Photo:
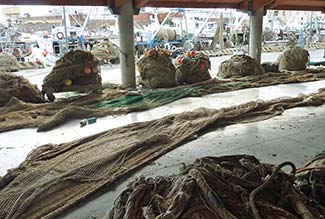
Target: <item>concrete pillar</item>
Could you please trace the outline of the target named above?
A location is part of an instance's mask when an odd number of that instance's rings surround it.
[[[134,45],[134,40],[133,17],[134,12],[133,7],[133,0],[125,0],[123,6],[119,10],[118,20],[119,32],[120,56],[120,60],[122,84],[129,87],[136,87],[135,72],[135,68]]]
[[[250,24],[249,47],[249,55],[252,57],[256,59],[259,64],[261,63],[261,54],[262,40],[263,20],[264,13],[264,9],[263,7],[255,11],[254,16],[253,14],[250,18]]]

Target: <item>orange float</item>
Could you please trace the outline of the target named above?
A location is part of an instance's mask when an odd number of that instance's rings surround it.
[[[86,74],[90,74],[91,72],[91,68],[89,67],[85,67],[84,72]]]
[[[92,69],[92,73],[98,73],[98,67],[97,66],[93,66]]]

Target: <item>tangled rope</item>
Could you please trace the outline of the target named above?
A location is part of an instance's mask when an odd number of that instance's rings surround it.
[[[277,166],[275,170],[273,172],[270,177],[265,180],[260,186],[256,188],[250,193],[249,198],[249,203],[255,219],[263,219],[259,214],[258,210],[257,210],[255,202],[255,198],[256,194],[268,186],[277,175],[281,169],[282,168],[287,165],[291,167],[292,169],[291,174],[295,174],[296,170],[296,169],[295,165],[291,162],[290,161],[286,161]]]

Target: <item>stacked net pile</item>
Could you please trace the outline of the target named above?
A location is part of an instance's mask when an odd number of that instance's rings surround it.
[[[175,74],[177,84],[192,84],[202,82],[211,79],[211,77],[209,71],[211,67],[211,64],[208,56],[207,56],[202,53],[198,53],[192,52],[185,55],[186,56],[177,57],[176,62],[177,66],[176,71],[176,76]]]
[[[21,76],[18,76],[12,73],[0,72],[0,107],[6,105],[12,97],[14,97],[25,102],[34,103],[40,103],[44,102],[40,91],[37,87],[36,85],[32,85],[28,80]]]
[[[25,161],[18,167],[9,171],[4,177],[0,178],[0,218],[7,219],[32,218],[54,218],[59,214],[65,211],[86,198],[90,195],[100,191],[103,187],[107,188],[119,178],[131,173],[131,172],[188,141],[193,140],[193,136],[199,136],[215,128],[237,123],[255,121],[282,114],[285,109],[302,106],[319,106],[325,101],[325,92],[320,92],[311,95],[288,98],[276,99],[268,101],[254,101],[231,107],[216,110],[201,108],[193,111],[167,116],[163,118],[151,121],[131,124],[68,143],[56,145],[50,144],[41,146],[29,154]]]
[[[56,63],[51,72],[44,78],[42,88],[42,92],[48,94],[49,99],[53,102],[54,98],[52,95],[55,92],[59,92],[73,90],[80,90],[87,89],[85,85],[94,85],[99,88],[101,87],[101,80],[99,62],[94,55],[87,51],[75,50],[76,51],[71,50],[62,57],[56,61]]]
[[[152,49],[148,51],[140,58],[136,64],[141,78],[140,84],[147,88],[165,88],[172,87],[176,86],[175,77],[175,68],[170,57],[169,53],[163,50],[156,50]]]
[[[12,55],[8,53],[2,52],[0,54],[0,71],[8,71],[6,72],[16,71],[20,70],[20,67],[18,62],[16,58]]]
[[[95,57],[99,60],[100,64],[117,63],[118,63],[119,59],[119,49],[117,45],[108,41],[104,41],[94,45],[91,52]]]
[[[233,56],[229,59],[221,63],[220,67],[219,65],[219,70],[217,75],[221,78],[234,78],[243,77],[251,75],[260,75],[264,73],[263,69],[262,69],[261,65],[259,65],[255,59],[243,54],[244,55],[235,55]]]
[[[198,159],[192,164],[184,167],[178,175],[164,177],[148,178],[141,177],[132,182],[128,186],[115,201],[113,207],[109,212],[107,219],[165,219],[169,218],[188,219],[245,219],[249,218],[256,219],[315,219],[325,215],[325,211],[321,208],[319,209],[316,204],[312,204],[307,197],[300,193],[300,191],[294,187],[295,174],[295,165],[289,161],[278,166],[259,162],[255,157],[246,155],[232,155],[234,156],[212,157],[206,157]],[[287,165],[294,169],[290,174],[280,171],[280,167]]]
[[[294,46],[296,47],[290,47],[281,53],[277,59],[277,61],[279,64],[279,70],[282,71],[298,71],[305,70],[307,65],[309,61],[310,56],[308,51],[300,47]]]

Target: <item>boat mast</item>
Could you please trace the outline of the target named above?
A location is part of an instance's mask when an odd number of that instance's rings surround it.
[[[63,13],[64,23],[65,39],[65,43],[64,52],[67,52],[68,48],[68,44],[69,44],[68,40],[67,27],[67,21],[65,9],[65,6],[63,6]]]

